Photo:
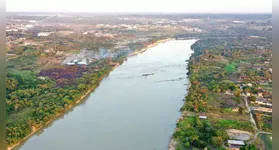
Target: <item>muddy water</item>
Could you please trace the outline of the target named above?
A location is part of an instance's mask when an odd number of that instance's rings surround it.
[[[156,150],[167,150],[168,144],[171,136],[175,128],[176,121],[180,116],[179,110],[183,104],[182,100],[186,92],[186,88],[188,81],[186,77],[186,72],[187,60],[192,52],[189,47],[196,41],[192,40],[177,41],[173,40],[153,47],[141,54],[135,56],[129,57],[127,61],[113,71],[105,78],[97,89],[93,92],[81,103],[60,118],[59,118],[47,127],[41,130],[15,149],[26,150]]]

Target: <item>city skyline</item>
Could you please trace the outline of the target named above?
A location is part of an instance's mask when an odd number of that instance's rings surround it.
[[[132,12],[151,13],[272,13],[272,0],[247,0],[243,1],[239,0],[229,1],[216,0],[208,1],[203,0],[187,1],[180,0],[164,1],[164,2],[156,0],[152,1],[145,0],[139,1],[135,1],[121,0],[115,1],[105,0],[99,1],[81,0],[77,1],[55,0],[42,1],[28,0],[23,1],[17,0],[10,0],[6,2],[6,11],[9,12],[84,12],[107,13],[128,13]]]

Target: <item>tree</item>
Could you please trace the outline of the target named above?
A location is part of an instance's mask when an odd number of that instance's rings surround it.
[[[223,139],[220,137],[214,136],[211,138],[211,142],[214,147],[218,147],[222,145],[223,143]]]
[[[18,81],[16,79],[12,78],[6,78],[6,87],[7,89],[12,91],[12,90],[16,89],[17,85],[18,85]]]
[[[236,96],[240,96],[241,92],[242,92],[241,89],[237,88],[234,90],[234,95]]]
[[[244,114],[244,108],[240,106],[238,110],[239,115],[240,114]]]
[[[189,148],[190,147],[190,143],[188,142],[186,142],[185,145],[186,148]]]
[[[256,101],[256,97],[255,96],[251,96],[250,95],[249,100],[255,102]]]
[[[83,90],[86,89],[86,85],[82,83],[77,86],[77,87],[79,90]]]
[[[241,146],[240,149],[241,150],[261,150],[259,149],[253,144],[250,145]]]

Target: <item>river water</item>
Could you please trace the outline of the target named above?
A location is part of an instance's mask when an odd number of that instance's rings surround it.
[[[103,80],[98,88],[88,96],[85,100],[61,117],[57,119],[50,125],[39,131],[15,149],[26,150],[167,150],[170,138],[175,129],[176,121],[180,116],[179,110],[182,106],[188,82],[186,75],[187,60],[192,52],[190,46],[197,40],[172,40],[158,45],[138,55],[130,57],[120,66],[115,69]]]

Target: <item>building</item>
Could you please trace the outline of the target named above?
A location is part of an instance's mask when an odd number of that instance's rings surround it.
[[[272,75],[272,68],[269,68],[268,72],[269,71]]]
[[[252,95],[248,92],[247,91],[246,96],[250,96]]]
[[[231,110],[234,112],[238,112],[239,111],[239,107],[236,107]]]
[[[24,43],[25,46],[30,45],[38,45],[38,43],[34,41],[30,40],[26,40]]]
[[[252,87],[252,84],[250,83],[247,84],[248,87]]]
[[[47,78],[45,77],[39,76],[38,79],[45,80]]]
[[[241,146],[244,146],[245,145],[244,141],[236,140],[228,140],[228,145],[229,143],[230,150],[239,150]]]
[[[272,113],[272,109],[271,108],[261,107],[252,107],[251,110],[261,112],[268,113]]]
[[[37,36],[48,36],[53,32],[41,32],[37,34],[39,35]]]
[[[207,119],[207,116],[199,116],[199,119]]]
[[[78,62],[76,63],[79,65],[88,65],[88,64],[86,59],[83,59]]]
[[[265,98],[257,97],[255,103],[262,105],[271,106],[272,106],[272,104],[268,102]]]
[[[225,93],[227,95],[233,95],[232,91],[230,90],[226,90]]]
[[[73,62],[68,62],[67,65],[75,65],[75,63]]]
[[[77,60],[72,60],[72,61],[65,63],[68,65],[75,65],[77,62]]]

